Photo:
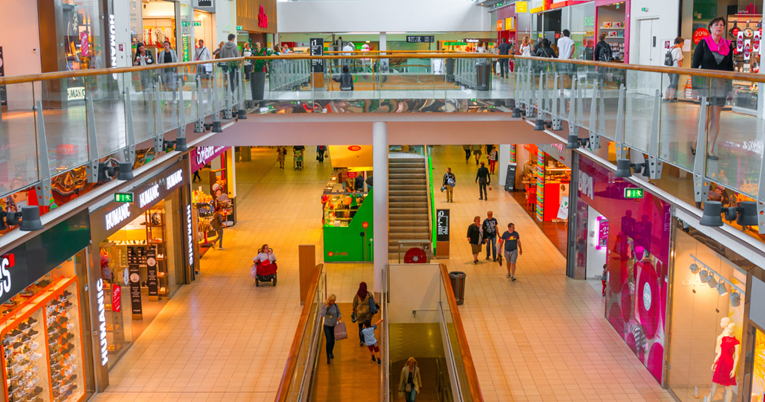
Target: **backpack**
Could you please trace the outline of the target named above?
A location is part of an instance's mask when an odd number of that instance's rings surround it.
[[[454,178],[449,177],[447,180],[447,185],[449,185],[451,187],[455,187],[456,183]]]
[[[672,54],[672,49],[671,49],[665,53],[664,65],[667,66],[674,66],[674,60]]]
[[[598,56],[598,61],[607,62],[611,62],[612,60],[612,55],[610,49],[610,45],[605,45],[600,48]]]

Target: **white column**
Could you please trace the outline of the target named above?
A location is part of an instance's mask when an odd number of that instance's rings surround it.
[[[496,185],[497,188],[503,188],[506,180],[507,167],[510,160],[510,156],[511,144],[500,144],[499,146],[497,168],[500,171],[498,176],[499,180]]]
[[[388,157],[387,124],[384,122],[375,122],[373,125],[373,182],[374,230],[374,292],[378,293],[382,292],[383,277],[382,273],[388,262]]]
[[[380,32],[379,37],[379,51],[386,51],[387,49],[387,33],[383,32]],[[382,59],[380,62],[381,65],[380,68],[382,72],[387,72],[389,63],[388,59]]]

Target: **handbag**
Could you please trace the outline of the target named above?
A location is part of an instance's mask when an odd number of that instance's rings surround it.
[[[335,341],[340,340],[348,339],[346,327],[344,322],[339,322],[335,325],[334,329],[334,333]]]
[[[377,314],[379,310],[378,311],[379,308],[374,301],[373,297],[370,296],[368,300],[369,302],[370,311],[372,314],[373,315]]]
[[[357,319],[356,321],[356,314],[354,311],[351,316],[351,319],[353,323],[356,323]]]
[[[256,278],[257,274],[257,264],[253,264],[251,267],[250,277],[253,279]]]
[[[269,266],[271,263],[270,259],[266,259],[265,261],[261,261],[261,265],[265,267],[265,266]]]

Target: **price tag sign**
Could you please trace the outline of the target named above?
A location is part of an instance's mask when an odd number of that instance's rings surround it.
[[[625,188],[624,191],[624,198],[629,199],[642,199],[644,196],[644,189],[640,188]]]
[[[114,201],[120,203],[133,203],[134,201],[134,193],[130,192],[131,193],[115,193],[114,196]]]

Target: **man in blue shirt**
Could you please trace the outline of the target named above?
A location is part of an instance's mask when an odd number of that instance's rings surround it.
[[[507,278],[511,278],[512,282],[516,280],[515,276],[517,256],[522,253],[522,247],[519,234],[515,230],[514,223],[508,224],[508,230],[501,235],[500,246],[501,249],[504,242],[504,252],[507,263],[507,268],[508,272],[506,276]]]

